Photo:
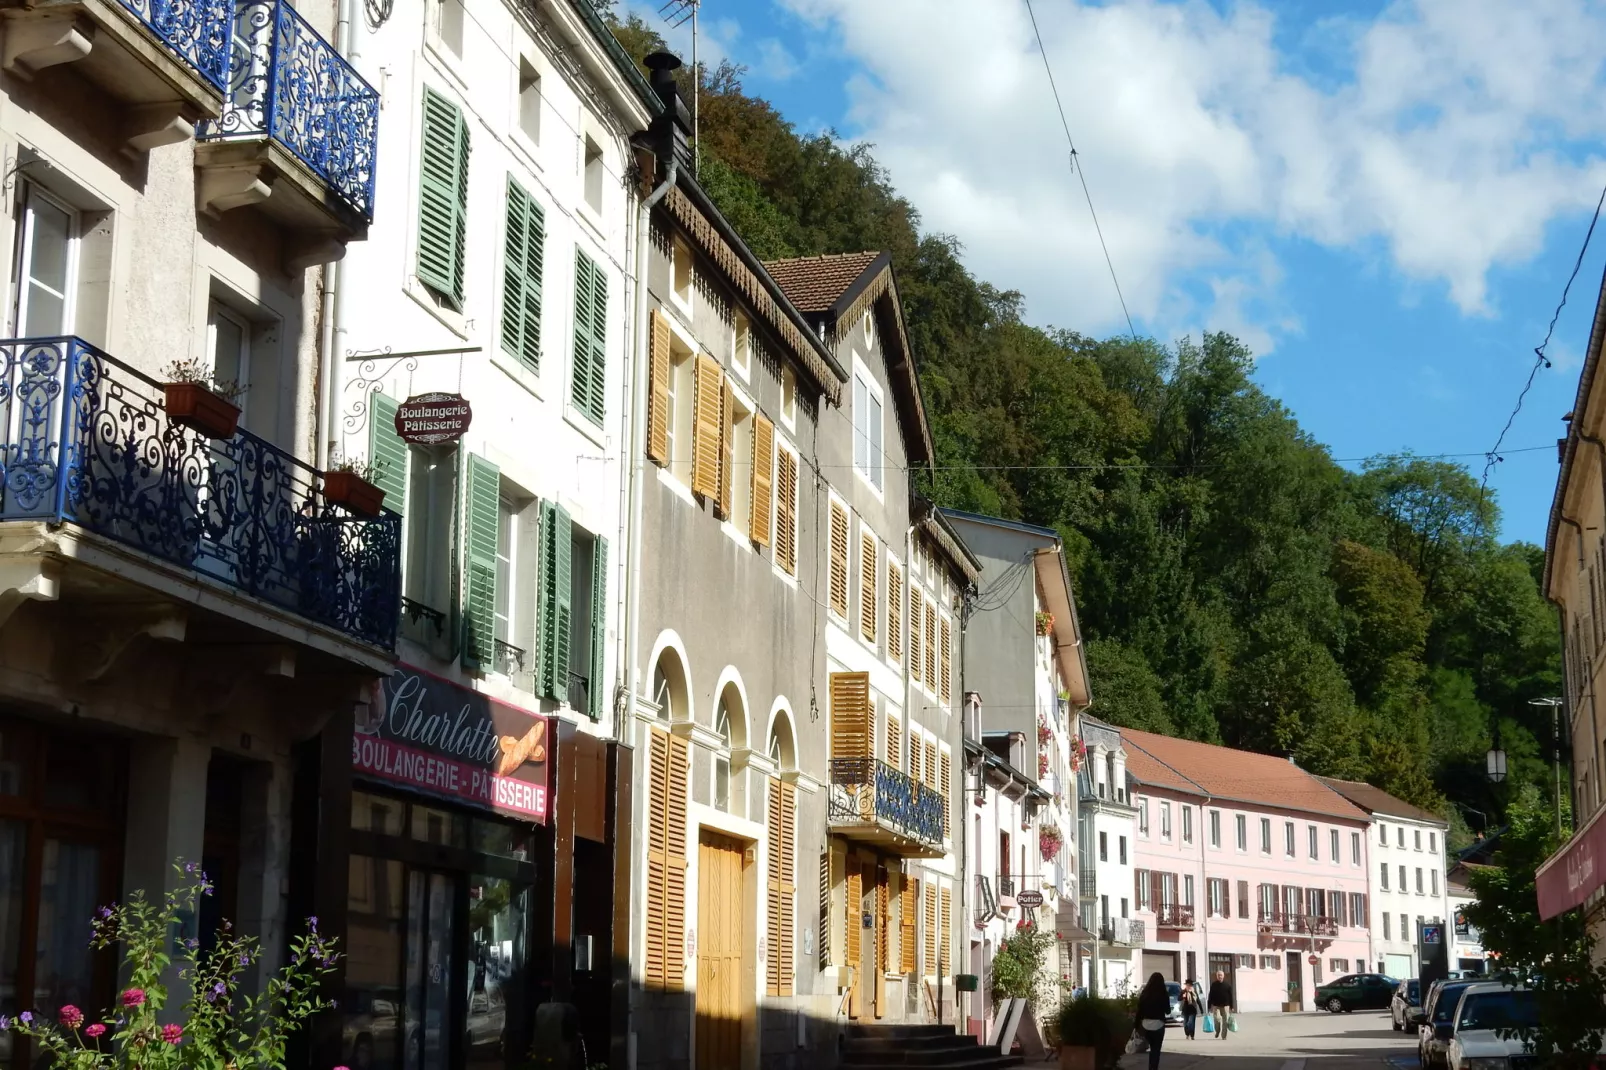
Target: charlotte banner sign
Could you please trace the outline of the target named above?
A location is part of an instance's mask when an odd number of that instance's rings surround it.
[[[436,444],[459,440],[469,428],[472,417],[471,405],[459,394],[433,392],[410,397],[397,408],[394,421],[397,434],[407,442],[418,444]]]
[[[1540,868],[1536,876],[1537,903],[1541,919],[1546,920],[1582,904],[1606,879],[1606,824],[1601,818],[1602,811],[1597,811],[1594,818]]]
[[[399,787],[540,822],[547,820],[549,719],[500,702],[414,667],[399,665],[391,676],[377,683],[366,716],[359,710],[353,741],[353,766],[357,773]]]

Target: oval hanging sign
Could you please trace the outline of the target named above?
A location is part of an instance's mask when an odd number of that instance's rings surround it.
[[[1016,897],[1018,904],[1023,907],[1034,908],[1043,906],[1043,896],[1040,891],[1030,890],[1023,890]]]
[[[397,434],[405,441],[416,444],[436,444],[455,441],[463,436],[471,425],[472,411],[469,402],[459,394],[433,392],[411,397],[397,407],[394,421]]]

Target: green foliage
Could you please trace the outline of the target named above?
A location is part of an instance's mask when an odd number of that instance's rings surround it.
[[[1058,1028],[1061,1045],[1067,1046],[1090,1047],[1095,1048],[1095,1065],[1098,1070],[1116,1070],[1126,1045],[1133,1032],[1133,1019],[1135,1012],[1135,999],[1118,999],[1087,996],[1065,1000],[1058,1011]]]
[[[990,966],[989,982],[994,999],[1015,998],[1026,999],[1035,1006],[1043,1006],[1051,1002],[1048,998],[1056,988],[1057,982],[1050,967],[1057,948],[1054,932],[1027,925],[1002,942]]]

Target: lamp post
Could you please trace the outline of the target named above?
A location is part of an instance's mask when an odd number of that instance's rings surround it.
[[[1552,713],[1552,754],[1554,781],[1556,826],[1558,836],[1563,836],[1562,817],[1560,745],[1559,728],[1559,709],[1564,701],[1558,697],[1547,697],[1528,701],[1529,706],[1549,707]]]

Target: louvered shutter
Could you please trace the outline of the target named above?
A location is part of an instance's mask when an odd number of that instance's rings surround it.
[[[667,924],[665,928],[665,943],[669,950],[666,989],[679,990],[684,988],[686,881],[687,859],[686,854],[689,757],[687,741],[677,736],[668,735],[668,804],[665,811],[667,870]]]
[[[497,580],[499,497],[499,470],[496,465],[471,453],[468,458],[466,517],[467,582],[463,619],[463,665],[473,669],[488,670],[494,663],[495,600]]]
[[[526,191],[510,178],[508,183],[505,234],[501,345],[505,351],[533,370],[539,371],[542,270],[544,246],[544,214],[542,208]]]
[[[951,668],[951,623],[947,618],[943,618],[940,623],[940,694],[942,702],[945,706],[951,704],[952,697],[951,684],[952,677]]]
[[[861,918],[863,893],[861,871],[856,859],[849,858],[846,872],[846,901],[844,942],[845,964],[853,969],[855,976],[853,987],[854,997],[862,990],[862,928]],[[852,1013],[857,1014],[857,999],[854,998]]]
[[[911,585],[909,597],[909,673],[917,683],[921,681],[923,665],[922,596],[918,588]]]
[[[926,602],[925,607],[925,676],[927,688],[934,693],[938,690],[937,669],[937,641],[936,612],[934,603]]]
[[[943,887],[940,894],[941,901],[940,928],[939,971],[942,976],[951,975],[950,934],[951,926],[951,889]]]
[[[460,110],[441,95],[428,88],[424,89],[421,140],[419,220],[417,277],[456,309],[462,308],[468,181],[468,129]]]
[[[734,446],[734,421],[735,415],[734,394],[728,377],[722,377],[721,392],[719,481],[718,504],[719,515],[728,520],[732,515],[733,458]]]
[[[687,745],[684,741],[660,729],[650,729],[648,739],[649,791],[645,986],[649,989],[679,991],[684,987]]]
[[[600,720],[608,692],[606,678],[608,563],[608,541],[600,536],[594,540],[592,565],[590,621],[590,665],[588,687],[588,715],[594,721]]]
[[[849,547],[848,518],[844,507],[833,501],[830,506],[830,538],[829,593],[831,610],[841,617],[846,618],[848,614],[849,598],[849,576],[848,567]]]
[[[951,796],[952,792],[951,779],[951,754],[945,750],[939,753],[939,773],[937,787],[942,796],[943,836],[945,840],[951,836]]]
[[[576,249],[573,380],[571,386],[571,400],[575,407],[600,424],[606,415],[606,325],[607,281],[604,271],[581,250]]]
[[[793,994],[792,950],[795,894],[795,788],[773,777],[769,783],[767,826],[769,853],[767,906],[767,926],[769,934],[769,954],[766,989],[770,996],[785,997]]]
[[[877,588],[878,560],[877,543],[872,535],[866,533],[861,535],[861,577],[860,581],[861,597],[861,633],[866,640],[872,643],[876,641],[878,617],[878,595]]]
[[[753,416],[753,429],[749,531],[751,540],[763,547],[771,544],[771,520],[775,447],[772,421],[759,414]],[[781,551],[779,541],[779,518],[777,518],[776,558],[781,561]]]
[[[706,354],[698,354],[694,369],[692,487],[694,492],[708,499],[717,501],[720,485],[721,433],[720,423],[722,408],[723,374],[718,362]]]
[[[669,388],[671,369],[669,319],[657,307],[651,311],[649,358],[649,412],[646,450],[649,458],[661,465],[669,464],[669,431],[671,415],[669,411]]]
[[[382,393],[375,392],[369,395],[369,431],[368,462],[376,468],[373,483],[385,492],[384,506],[399,514],[405,513],[409,454],[408,446],[395,431],[395,419],[398,403]]]
[[[863,758],[872,756],[872,726],[870,716],[869,674],[865,672],[830,674],[831,758]]]
[[[902,768],[902,749],[901,726],[897,713],[889,711],[887,718],[886,731],[885,759],[887,763],[895,768]]]
[[[901,568],[895,563],[889,561],[888,567],[887,600],[887,624],[886,647],[888,656],[895,661],[900,660],[902,656],[903,598],[903,576]]]
[[[918,914],[920,898],[920,881],[908,874],[903,874],[900,895],[900,933],[901,973],[914,974],[918,968]]]
[[[775,546],[776,560],[788,575],[797,575],[797,504],[798,462],[795,455],[785,449],[778,449],[776,454],[777,462],[776,492],[777,496]]]
[[[832,964],[832,943],[833,921],[831,909],[832,893],[832,856],[828,849],[821,852],[819,870],[818,922],[819,936],[819,964],[822,969]]]
[[[1164,890],[1164,874],[1158,871],[1150,871],[1150,878],[1151,907],[1157,912],[1167,903],[1163,898]]]
[[[882,989],[882,977],[894,967],[891,955],[890,920],[890,892],[889,875],[886,869],[878,868],[876,874],[876,962],[878,975],[877,982],[878,997]],[[878,1014],[884,1001],[878,998]]]
[[[939,927],[938,916],[938,898],[936,886],[928,882],[925,887],[924,934],[924,954],[921,965],[921,973],[926,974],[934,974],[936,969],[938,945],[937,940]]]
[[[572,528],[570,514],[555,502],[543,501],[541,510],[540,636],[540,692],[548,698],[567,700],[572,626]]]

